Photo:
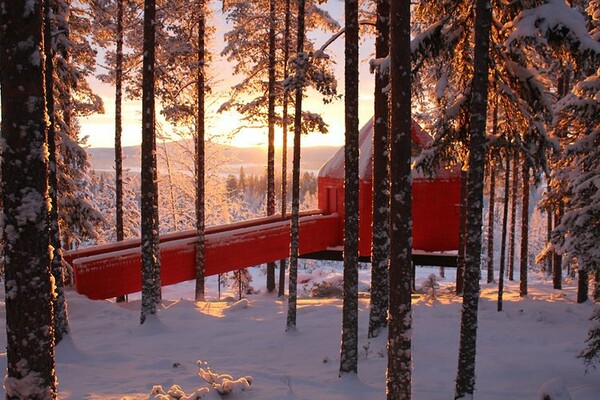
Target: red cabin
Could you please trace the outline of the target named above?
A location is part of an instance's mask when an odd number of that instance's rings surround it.
[[[433,179],[427,177],[413,170],[412,202],[413,232],[413,249],[429,252],[449,251],[458,249],[460,189],[460,171],[456,168],[448,170],[440,168]],[[372,152],[373,120],[371,119],[361,130],[359,134],[360,157],[359,164],[359,250],[361,258],[370,256],[372,236]],[[344,217],[344,148],[342,147],[320,170],[318,178],[319,208],[328,213],[338,213],[342,222]],[[426,133],[413,121],[412,129],[413,153],[419,151],[431,141],[432,137]],[[342,243],[343,224],[340,224],[340,243]]]
[[[456,170],[440,170],[434,180],[413,172],[413,249],[413,262],[422,265],[457,265],[451,256],[430,253],[458,249],[459,206],[460,200],[460,173]],[[235,270],[285,258],[289,255],[290,237],[290,220],[274,216],[207,228],[205,242],[206,276]],[[141,262],[140,239],[135,239],[106,245],[91,247],[65,253],[65,261],[73,266],[76,290],[94,299],[100,299],[119,296],[141,290]],[[318,177],[319,209],[302,213],[299,223],[300,256],[314,258],[340,258],[343,241],[344,203],[343,178],[343,147],[322,167]],[[161,281],[164,286],[195,278],[195,258],[196,232],[192,230],[161,235],[160,241],[161,261]],[[360,256],[364,259],[369,259],[371,247],[372,205],[371,151],[373,125],[371,120],[360,132],[360,215],[359,240]],[[412,137],[417,151],[431,141],[431,137],[413,123]]]

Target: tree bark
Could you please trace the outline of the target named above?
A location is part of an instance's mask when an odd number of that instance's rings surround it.
[[[456,283],[456,295],[462,296],[464,289],[465,250],[466,242],[467,200],[468,178],[468,174],[466,170],[461,170],[461,188],[460,186],[461,194],[461,199],[459,215],[459,230],[458,253]]]
[[[553,288],[557,290],[562,290],[562,256],[558,252],[554,251],[552,255],[553,259]],[[554,214],[554,226],[558,226],[560,223],[562,214],[560,208],[561,207],[557,207]]]
[[[497,311],[502,311],[503,307],[503,297],[504,283],[506,260],[506,248],[508,224],[509,191],[510,187],[510,153],[507,149],[506,154],[505,179],[504,186],[504,198],[503,211],[502,228],[501,249],[501,253],[499,271],[498,292]]]
[[[0,58],[1,116],[1,134],[3,141],[2,179],[4,248],[5,262],[5,298],[7,345],[7,374],[3,383],[7,400],[18,399],[44,400],[57,398],[55,370],[55,349],[53,311],[53,290],[51,282],[51,259],[48,223],[49,204],[48,193],[48,160],[46,152],[47,131],[43,56],[44,46],[43,19],[43,2],[29,2],[10,1],[4,2],[0,16],[0,46],[3,52]]]
[[[490,170],[490,195],[488,215],[488,243],[487,248],[488,252],[487,267],[487,283],[494,283],[494,222],[495,202],[496,168],[494,162],[490,160],[489,166]]]
[[[516,240],[515,236],[516,228],[517,195],[518,189],[518,168],[519,156],[517,150],[515,149],[513,157],[513,172],[512,189],[510,193],[511,203],[510,229],[509,238],[508,272],[508,279],[512,282],[514,279],[514,272],[515,254]]]
[[[371,266],[371,292],[368,337],[377,337],[381,329],[387,325],[388,289],[389,231],[389,222],[390,214],[389,210],[390,198],[389,162],[390,152],[388,97],[384,90],[389,84],[389,75],[377,70],[375,76],[373,150],[372,154],[373,162],[373,214]],[[376,58],[380,59],[389,56],[389,0],[377,0],[377,15]]]
[[[589,275],[587,271],[580,265],[579,267],[578,274],[577,300],[577,303],[581,304],[588,300],[589,282]]]
[[[457,377],[456,382],[455,399],[472,398],[475,386],[475,368],[478,304],[480,291],[479,282],[480,276],[483,185],[485,149],[486,121],[488,97],[489,42],[491,19],[491,6],[489,0],[476,0],[475,7],[474,70],[470,108],[470,132],[469,155],[467,239],[465,257],[465,282],[461,320],[461,328]]]
[[[412,325],[411,293],[413,273],[411,258],[412,254],[412,203],[411,150],[412,141],[411,130],[411,63],[410,40],[410,0],[390,2],[390,43],[391,119],[390,127],[391,143],[391,164],[390,169],[391,191],[391,214],[389,284],[388,359],[386,388],[388,400],[411,399],[412,369],[411,333]]]
[[[345,0],[345,80],[345,145],[344,149],[345,161],[345,181],[344,244],[343,256],[344,268],[342,332],[340,360],[340,375],[347,373],[357,373],[358,361],[358,244],[359,192],[358,159],[359,153],[358,132],[358,92],[359,76],[358,63],[359,51],[358,0]]]
[[[197,80],[196,92],[197,102],[196,132],[196,232],[198,240],[196,247],[196,274],[195,297],[196,301],[205,301],[205,122],[205,76],[204,72],[205,62],[205,0],[198,0],[198,17]]]
[[[282,219],[285,219],[287,215],[287,170],[288,124],[288,93],[284,91],[282,109],[282,156],[281,201],[281,209]],[[288,66],[290,46],[291,5],[291,0],[285,0],[284,52],[283,66],[284,72],[284,82],[288,77]],[[281,259],[280,264],[279,287],[278,296],[282,298],[285,294],[285,275],[287,267],[287,259]]]
[[[156,202],[158,197],[156,176],[155,113],[154,88],[155,36],[155,0],[145,0],[144,7],[144,43],[143,68],[142,129],[141,192],[142,264],[142,299],[140,323],[143,324],[148,316],[156,314],[158,305],[160,301],[160,255],[156,245],[158,237],[158,222],[156,212]]]
[[[522,297],[527,295],[528,291],[528,250],[529,228],[529,215],[530,177],[529,164],[525,158],[522,168],[522,206],[521,229],[520,277],[520,296]]]
[[[48,149],[48,186],[51,205],[49,214],[50,242],[53,249],[51,268],[55,283],[55,295],[53,303],[54,313],[55,344],[59,343],[69,330],[67,306],[64,290],[64,277],[62,265],[62,250],[58,208],[58,186],[55,108],[54,95],[54,51],[52,47],[52,28],[53,2],[47,0],[44,5],[44,41],[45,63],[45,86],[46,108],[49,121],[47,137]]]
[[[296,326],[297,292],[297,274],[299,251],[299,192],[300,170],[301,145],[302,113],[303,83],[296,88],[295,97],[294,136],[292,178],[292,204],[291,229],[290,263],[288,297],[288,310],[286,326],[286,331],[294,330]],[[297,5],[298,10],[297,23],[297,54],[304,53],[305,11],[305,0],[298,0]]]
[[[268,140],[267,163],[267,216],[275,215],[275,162],[274,158],[275,122],[276,77],[275,70],[276,59],[275,36],[276,13],[275,0],[269,0],[269,49],[268,72]],[[275,263],[270,261],[267,265],[267,279],[266,286],[268,292],[272,292],[275,288]]]
[[[117,0],[116,39],[115,89],[115,200],[116,234],[116,240],[119,242],[124,240],[123,181],[122,131],[122,94],[123,72],[123,0]],[[116,302],[125,302],[128,296],[120,296],[116,298]]]

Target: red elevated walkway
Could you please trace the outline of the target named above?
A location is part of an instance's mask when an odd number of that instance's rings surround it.
[[[206,276],[214,275],[278,260],[289,256],[290,232],[290,219],[282,220],[279,215],[247,221],[207,228],[205,242]],[[136,239],[110,244],[91,247],[65,253],[64,260],[73,266],[76,290],[92,299],[104,299],[141,291],[141,263],[140,240]],[[161,282],[163,286],[188,280],[195,279],[195,246],[197,242],[195,230],[165,234],[160,236]],[[319,210],[300,214],[300,255],[324,251],[329,247],[338,245],[339,216],[335,214],[324,215]]]
[[[459,207],[460,199],[460,172],[455,168],[439,168],[434,179],[413,172],[412,196],[413,236],[413,263],[420,265],[456,265],[456,257],[437,252],[456,250],[458,246]],[[279,216],[274,216],[242,222],[206,228],[206,276],[218,274],[282,259],[289,256],[290,238],[290,221]],[[136,239],[83,249],[65,253],[65,260],[73,267],[77,291],[93,299],[102,299],[120,296],[141,290],[141,263],[140,240]],[[344,202],[343,161],[343,147],[322,168],[318,176],[319,210],[303,213],[300,218],[300,255],[313,258],[340,259],[343,240]],[[197,242],[194,230],[161,235],[160,240],[162,286],[195,279],[195,246]],[[359,252],[362,260],[369,260],[371,249],[372,225],[372,175],[371,170],[373,125],[371,120],[360,131]],[[419,152],[432,138],[413,123],[413,150]]]

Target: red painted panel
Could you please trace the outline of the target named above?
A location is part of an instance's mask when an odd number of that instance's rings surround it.
[[[290,230],[289,220],[274,222],[262,220],[262,223],[249,223],[234,229],[221,229],[206,234],[206,276],[213,275],[278,260],[289,256]],[[76,258],[74,262],[75,285],[78,292],[92,299],[103,299],[141,291],[141,257],[139,247]],[[195,237],[161,242],[161,282],[163,286],[172,284],[195,278]],[[305,215],[300,218],[300,253],[305,254],[324,250],[338,244],[339,220],[337,215]]]
[[[412,190],[413,234],[413,249],[429,251],[441,251],[456,250],[458,246],[458,232],[459,222],[458,205],[460,201],[460,178],[436,179],[414,178]],[[371,252],[372,234],[372,189],[371,182],[360,180],[359,223],[359,252],[361,256],[369,256]],[[337,187],[337,198],[341,221],[343,221],[344,197],[342,180],[328,177],[319,177],[319,194],[325,188]],[[343,243],[343,225],[340,231],[340,243]]]

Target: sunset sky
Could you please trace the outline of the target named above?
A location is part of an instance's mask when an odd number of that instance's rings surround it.
[[[207,98],[208,110],[207,130],[209,134],[214,133],[227,134],[240,125],[238,113],[232,112],[217,115],[216,110],[226,99],[230,87],[238,82],[242,77],[232,75],[230,64],[219,54],[223,47],[223,35],[228,29],[221,15],[215,15],[211,22],[218,28],[210,46],[214,56],[209,73],[219,82],[213,86],[213,93]],[[105,113],[80,120],[82,136],[88,136],[88,145],[92,147],[114,147],[114,87],[92,79],[92,85],[104,101]],[[321,96],[313,96],[305,99],[303,108],[312,112],[320,112],[328,124],[330,133],[326,135],[316,133],[303,136],[302,141],[303,146],[312,146],[327,145],[342,146],[344,141],[344,103],[342,99],[330,104],[323,104]],[[361,126],[371,117],[373,108],[373,92],[374,76],[369,71],[368,60],[373,57],[373,39],[369,39],[361,43],[360,95],[360,104],[359,113]],[[123,146],[137,145],[141,144],[141,100],[128,101],[123,104]],[[266,128],[261,130],[257,129],[244,129],[227,143],[241,147],[266,146]],[[327,49],[336,63],[335,69],[338,82],[338,93],[343,95],[343,37],[341,37]],[[333,0],[325,8],[343,25],[343,1]],[[329,33],[310,34],[316,41],[317,46],[321,46],[332,35]],[[281,146],[281,129],[276,130],[276,146]],[[162,119],[157,112],[157,122]],[[224,144],[227,139],[220,139]],[[290,136],[289,146],[293,140]]]

